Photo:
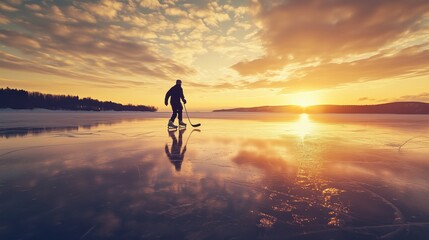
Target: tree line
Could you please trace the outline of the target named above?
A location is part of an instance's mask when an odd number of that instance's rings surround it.
[[[62,95],[45,94],[37,92],[30,92],[18,89],[2,88],[0,90],[0,108],[25,109],[29,109],[40,108],[54,110],[73,110],[96,111],[148,111],[153,112],[157,111],[157,108],[153,106],[137,105],[130,105],[132,104],[124,105],[109,101],[101,101],[90,98],[84,98],[80,99],[78,96]]]

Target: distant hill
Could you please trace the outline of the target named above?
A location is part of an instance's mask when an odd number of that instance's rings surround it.
[[[25,109],[31,109],[38,108],[54,110],[74,110],[97,111],[148,111],[153,112],[157,111],[157,108],[153,106],[137,105],[130,105],[132,104],[124,105],[109,101],[101,101],[90,98],[84,98],[80,99],[78,96],[45,94],[37,92],[28,92],[24,90],[5,88],[6,89],[0,88],[0,108]]]
[[[293,105],[277,106],[265,106],[245,108],[222,109],[218,110],[214,110],[214,112],[273,112],[296,113],[359,113],[390,114],[429,114],[429,103],[419,102],[394,102],[390,103],[371,105],[319,105],[309,106],[304,108],[300,106]]]

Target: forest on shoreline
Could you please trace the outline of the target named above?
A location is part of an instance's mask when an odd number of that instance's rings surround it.
[[[63,110],[86,111],[145,111],[156,112],[157,108],[153,106],[139,105],[133,105],[129,104],[125,105],[109,101],[101,101],[90,98],[79,98],[78,96],[45,94],[38,92],[29,92],[25,90],[5,88],[0,88],[0,108],[23,109],[30,109],[39,108],[53,110]]]

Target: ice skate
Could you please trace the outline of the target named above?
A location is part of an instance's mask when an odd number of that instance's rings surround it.
[[[170,120],[168,123],[168,128],[174,128],[175,129],[179,127],[175,125],[174,124],[174,123]]]
[[[179,127],[186,128],[186,123],[182,122],[184,121],[179,121]]]

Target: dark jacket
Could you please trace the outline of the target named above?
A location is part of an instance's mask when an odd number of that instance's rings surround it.
[[[186,103],[185,97],[184,96],[182,87],[179,85],[177,84],[174,86],[166,93],[165,98],[165,103],[167,106],[168,100],[171,96],[170,103],[172,105],[176,105],[181,104],[180,100],[181,98],[183,102]]]

